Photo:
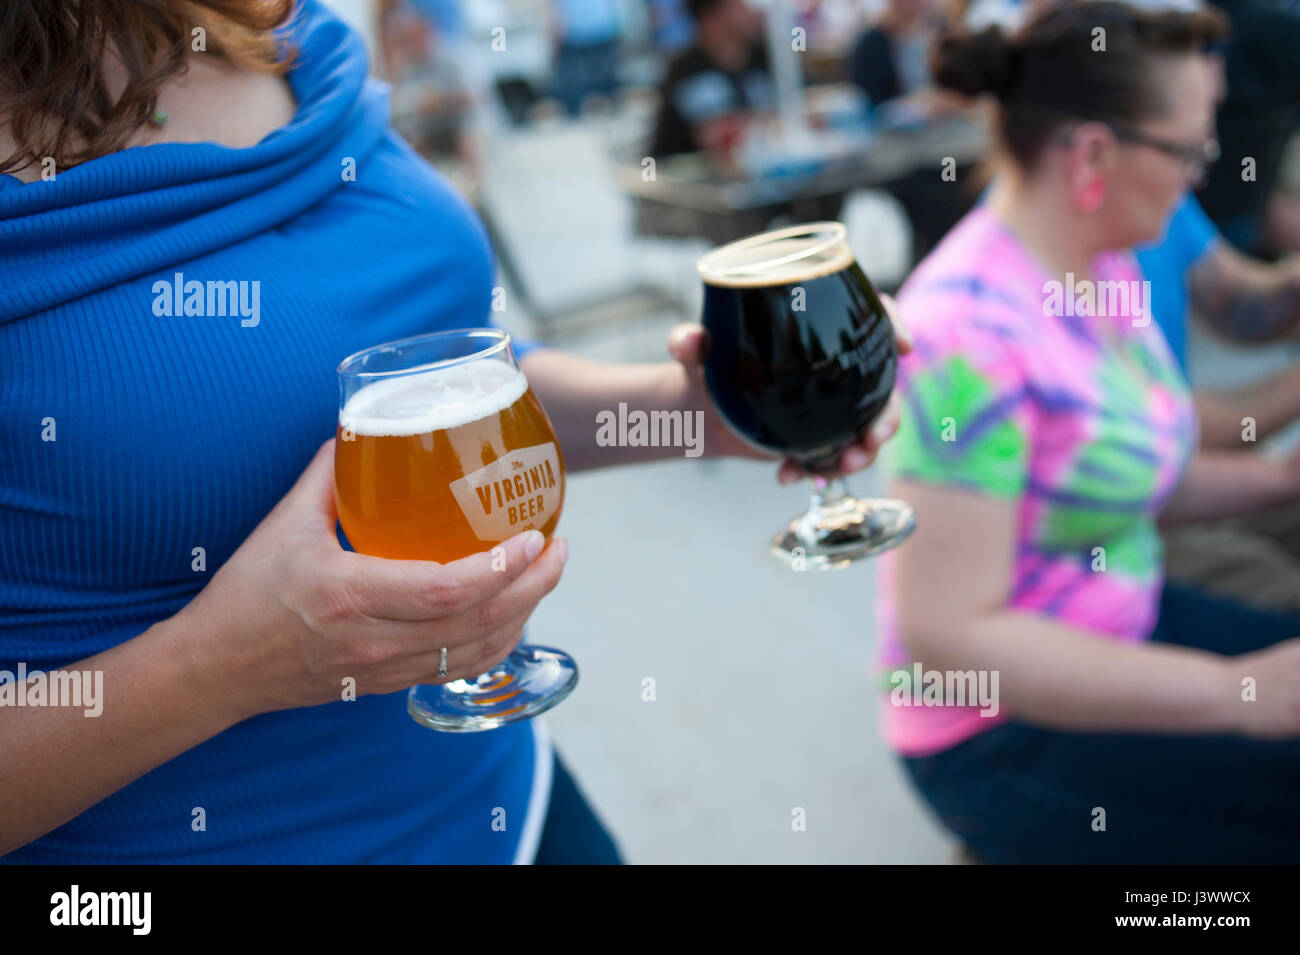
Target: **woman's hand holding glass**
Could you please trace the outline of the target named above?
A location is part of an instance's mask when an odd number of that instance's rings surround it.
[[[295,485],[177,618],[205,621],[193,632],[218,633],[219,639],[187,642],[180,626],[178,645],[186,677],[205,694],[213,694],[245,718],[272,711],[318,705],[344,699],[351,687],[356,695],[393,693],[415,685],[470,679],[502,662],[519,642],[527,618],[558,583],[567,557],[567,542],[555,537],[544,550],[542,533],[532,530],[505,540],[498,555],[484,552],[443,564],[428,561],[387,559],[344,551],[337,540],[334,492],[334,439],[323,446]],[[437,676],[443,646],[447,651],[447,675]]]

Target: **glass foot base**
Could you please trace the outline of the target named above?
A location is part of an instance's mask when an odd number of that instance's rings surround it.
[[[902,501],[889,499],[862,499],[843,497],[825,506],[816,507],[793,521],[771,539],[771,553],[797,570],[810,569],[825,570],[840,569],[857,560],[873,556],[899,545],[913,532],[917,523],[912,508]]]
[[[521,646],[490,672],[481,675],[475,680],[459,680],[441,685],[422,684],[412,687],[408,695],[407,710],[415,721],[431,729],[448,732],[470,732],[490,730],[538,715],[564,700],[578,683],[578,672],[575,661],[562,651],[538,646]]]

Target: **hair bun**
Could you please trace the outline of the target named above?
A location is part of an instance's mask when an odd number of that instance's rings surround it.
[[[991,26],[978,33],[960,32],[943,34],[931,54],[931,69],[934,80],[939,86],[971,96],[989,92],[999,99],[1006,99],[1015,78],[1016,50],[997,26]]]

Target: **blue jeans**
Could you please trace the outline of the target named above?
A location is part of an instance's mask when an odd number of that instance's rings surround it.
[[[600,93],[611,97],[616,94],[619,84],[617,67],[619,46],[617,38],[603,42],[581,46],[565,43],[559,50],[556,62],[556,91],[570,117],[580,116],[582,104],[586,96],[592,93]]]
[[[1061,732],[1010,721],[933,756],[903,759],[910,778],[943,823],[986,863],[1253,864],[1300,863],[1300,739],[1262,740],[1223,735],[1181,736]],[[1234,656],[1300,635],[1300,619],[1255,610],[1189,589],[1166,586],[1154,639]],[[1096,807],[1105,809],[1105,832],[1092,829]]]
[[[572,776],[556,751],[554,758],[550,801],[534,865],[621,865],[622,860],[612,838],[582,794]]]

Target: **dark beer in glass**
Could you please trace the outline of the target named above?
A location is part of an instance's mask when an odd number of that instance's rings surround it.
[[[743,239],[715,249],[698,262],[704,285],[703,324],[709,336],[704,366],[706,385],[722,417],[739,437],[760,450],[789,457],[815,474],[811,509],[779,532],[772,540],[773,553],[800,566],[833,569],[898,545],[916,526],[912,509],[902,501],[851,498],[842,479],[828,476],[840,457],[884,410],[895,382],[898,358],[891,322],[867,277],[856,263],[840,223],[824,222],[790,227]]]

